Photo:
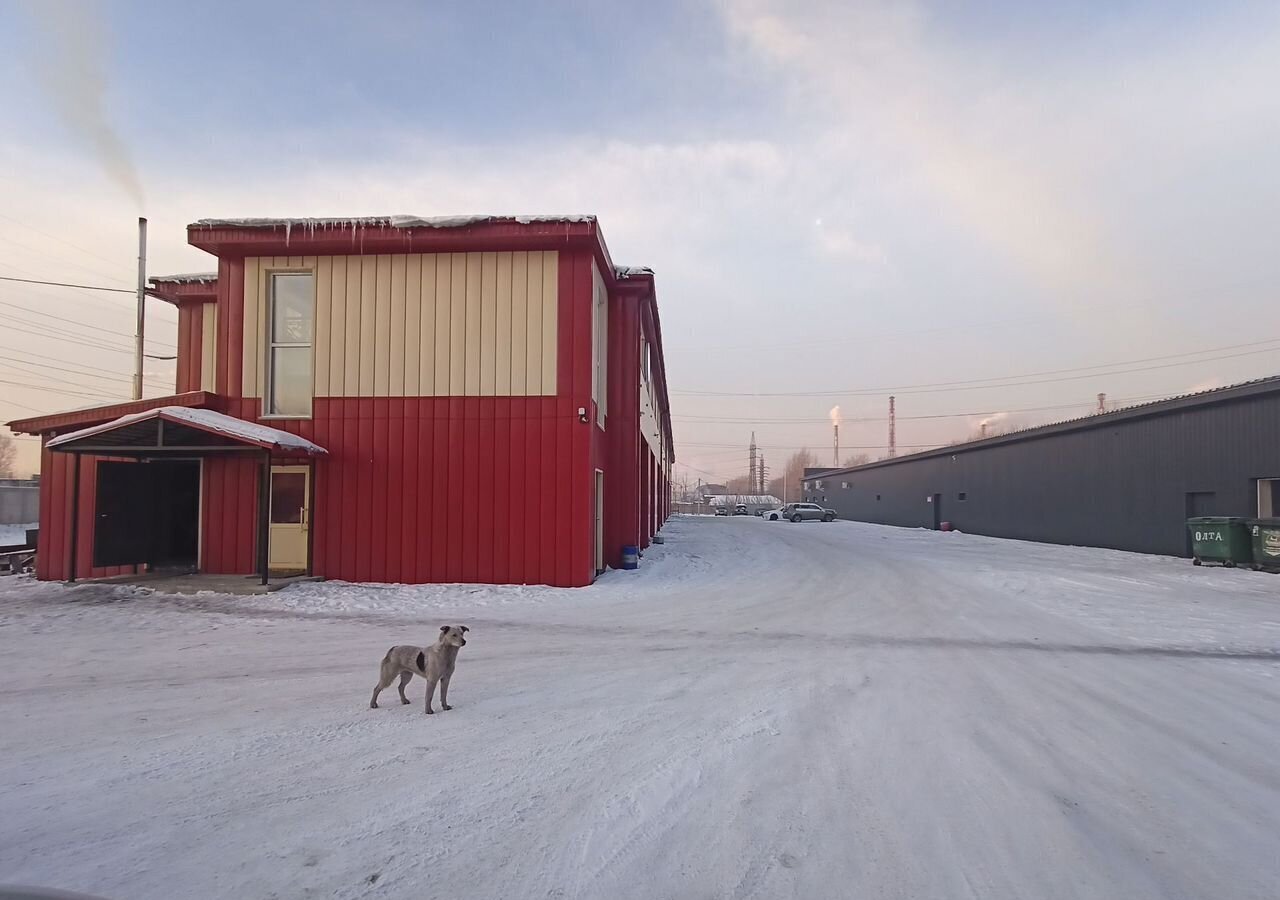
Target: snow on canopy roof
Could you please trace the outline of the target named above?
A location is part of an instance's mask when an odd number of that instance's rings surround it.
[[[167,406],[123,416],[108,422],[64,434],[48,441],[45,445],[50,448],[149,419],[158,418],[189,425],[268,448],[317,455],[328,454],[325,449],[302,437],[278,429],[229,416],[212,410],[177,406]]]
[[[618,279],[624,280],[632,277],[643,276],[652,276],[654,273],[650,267],[644,266],[628,267],[630,266],[615,266],[615,274]]]
[[[770,495],[713,495],[709,501],[712,506],[728,505],[732,504],[781,506],[781,501],[777,497]]]
[[[596,221],[596,216],[591,214],[549,215],[504,215],[481,214],[429,217],[398,215],[361,217],[235,218],[205,218],[192,223],[192,228],[273,228],[298,229],[377,227],[404,228],[458,228],[491,222],[513,222],[519,224],[552,223],[583,223]]]
[[[151,283],[179,284],[190,283],[211,283],[216,281],[218,276],[217,272],[203,272],[199,273],[184,273],[161,276],[151,276],[149,279]]]

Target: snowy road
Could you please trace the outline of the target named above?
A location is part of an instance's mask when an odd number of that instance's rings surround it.
[[[1184,561],[843,523],[797,525],[711,518],[673,521],[638,573],[611,573],[588,590],[312,585],[265,597],[152,597],[94,585],[75,589],[0,579],[0,883],[42,883],[124,898],[717,898],[1275,898],[1280,872],[1280,576],[1194,568]],[[423,643],[446,620],[473,628],[450,693],[455,711],[425,718],[420,681],[411,685],[412,707],[366,708],[380,656],[391,643]]]

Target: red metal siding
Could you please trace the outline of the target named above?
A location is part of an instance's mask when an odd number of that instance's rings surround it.
[[[109,577],[134,571],[132,567],[92,567],[97,465],[101,461],[116,461],[109,457],[89,456],[77,457],[67,453],[55,453],[43,448],[41,463],[42,488],[40,500],[40,548],[37,558],[37,578],[44,580],[62,580],[70,577],[70,529],[74,467],[78,459],[81,469],[76,562],[76,578]]]
[[[314,440],[330,452],[315,464],[311,571],[327,578],[361,581],[546,583],[564,586],[587,585],[594,577],[592,495],[595,467],[606,471],[606,523],[608,558],[615,563],[622,543],[637,543],[639,526],[638,303],[628,300],[610,320],[610,338],[621,337],[624,347],[610,346],[609,418],[605,432],[597,428],[591,396],[592,348],[592,254],[584,250],[560,252],[556,397],[512,397],[315,398],[312,419],[273,421],[272,425]],[[214,457],[203,462],[201,568],[214,573],[252,572],[255,565],[258,459]],[[219,268],[216,383],[225,413],[252,421],[260,416],[261,400],[242,397],[243,345],[243,261],[221,260]],[[45,452],[42,522],[66,521],[55,505],[68,506],[70,456]],[[66,528],[51,527],[40,559],[41,577],[65,577]],[[91,559],[92,504],[82,505],[81,558]],[[187,329],[191,360],[197,359],[199,343]],[[189,361],[180,374],[189,381],[200,377]],[[85,477],[81,489],[92,497],[93,479]],[[586,409],[588,422],[580,421],[577,409]]]

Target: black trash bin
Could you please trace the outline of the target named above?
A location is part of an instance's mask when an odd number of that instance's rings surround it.
[[[1193,544],[1193,564],[1211,563],[1231,567],[1252,564],[1253,558],[1250,531],[1243,517],[1196,517],[1187,520],[1187,527]]]
[[[1280,573],[1280,518],[1258,518],[1247,520],[1247,526],[1251,539],[1254,569]]]

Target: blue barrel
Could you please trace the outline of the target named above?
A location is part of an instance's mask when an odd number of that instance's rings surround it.
[[[627,570],[634,570],[638,568],[639,556],[638,547],[631,545],[624,545],[622,548],[622,569]]]

